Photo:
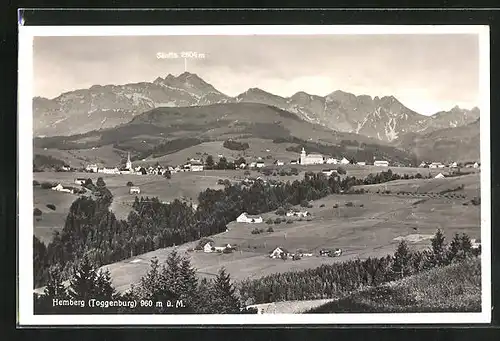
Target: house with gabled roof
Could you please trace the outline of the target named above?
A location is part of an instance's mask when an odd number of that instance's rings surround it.
[[[290,252],[286,249],[282,247],[276,247],[272,252],[271,250],[269,257],[274,259],[281,258],[284,256],[286,256],[290,255]]]
[[[261,216],[253,215],[249,215],[248,213],[244,212],[237,217],[236,221],[240,223],[262,223],[263,221],[262,217]]]

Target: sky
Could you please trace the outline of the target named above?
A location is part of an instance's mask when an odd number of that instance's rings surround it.
[[[61,37],[34,37],[34,96],[53,98],[65,92],[89,87],[93,85],[122,84],[149,81],[172,74],[176,76],[185,71],[184,59],[157,59],[158,53],[193,51],[206,57],[187,61],[187,71],[195,73],[220,91],[230,96],[234,96],[255,87],[286,98],[300,91],[322,96],[337,90],[380,97],[393,95],[407,107],[421,114],[431,115],[439,111],[449,110],[456,105],[466,109],[479,105],[479,40],[477,35],[464,34],[357,35],[274,36],[155,36]]]

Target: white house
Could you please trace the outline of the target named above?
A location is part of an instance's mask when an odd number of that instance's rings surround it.
[[[357,165],[364,166],[366,166],[366,162],[360,162],[362,161],[358,162],[357,161]]]
[[[208,242],[204,245],[203,250],[205,253],[209,253],[213,252],[212,248],[214,247],[213,244],[214,246],[213,242]]]
[[[245,212],[238,216],[236,220],[236,221],[240,223],[262,223],[263,221],[262,217],[260,216],[253,215],[249,215]]]
[[[375,161],[374,162],[374,166],[387,167],[389,166],[389,162],[387,161],[377,160]]]
[[[96,173],[98,172],[98,166],[95,164],[91,164],[87,165],[85,169],[86,169],[87,172],[91,172]]]
[[[259,168],[263,168],[265,165],[263,161],[257,161],[256,163],[256,167]]]
[[[298,212],[294,211],[290,211],[286,213],[286,216],[289,217],[295,216],[298,217],[306,217],[310,215],[308,211],[302,211]]]
[[[303,165],[322,164],[324,163],[323,155],[317,153],[307,154],[304,148],[303,147],[300,156],[300,164]]]
[[[129,190],[129,194],[140,194],[140,192],[141,192],[139,187],[137,186],[131,186]]]
[[[298,164],[297,160],[291,160],[290,163],[292,165],[297,165]]]
[[[109,174],[120,174],[120,172],[118,168],[116,167],[114,168],[102,168],[98,169],[98,173]]]
[[[338,162],[338,160],[334,158],[327,158],[325,162],[327,164],[335,164],[335,166]]]
[[[288,250],[282,247],[277,247],[270,253],[269,257],[272,258],[281,258],[283,254],[284,255],[287,256],[291,253]]]
[[[246,164],[245,163],[241,163],[239,166],[240,169],[244,169],[246,166]]]
[[[432,162],[429,166],[429,168],[434,168],[432,169],[439,168],[444,168],[444,165],[440,162]]]
[[[427,165],[423,160],[419,166],[421,168],[426,168],[427,166]]]
[[[337,172],[336,170],[332,169],[325,169],[321,171],[323,172],[322,173],[326,176],[329,177],[333,174],[336,174]]]
[[[452,168],[457,168],[458,166],[456,162],[451,162],[453,163],[450,163],[449,167]]]
[[[284,162],[279,160],[277,160],[276,163],[277,166],[283,166],[284,164]]]
[[[480,164],[477,162],[476,161],[473,165],[473,169],[474,168],[476,169],[480,167]]]
[[[343,158],[340,162],[340,164],[346,165],[350,163],[350,161],[344,157]]]
[[[204,165],[200,162],[192,162],[190,165],[190,171],[195,172],[199,171],[203,171],[204,169]]]
[[[53,187],[52,186],[52,190],[58,191],[61,192],[71,193],[72,191],[69,189],[64,188],[61,184],[59,184],[57,185]]]
[[[446,177],[441,173],[440,173],[433,178],[437,179],[441,179]]]
[[[76,178],[74,181],[75,184],[79,185],[83,185],[86,181],[86,179],[84,178]]]
[[[256,166],[256,162],[251,162],[250,164],[250,168],[255,168]]]

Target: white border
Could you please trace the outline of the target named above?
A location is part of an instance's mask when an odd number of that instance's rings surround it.
[[[60,325],[210,325],[262,324],[264,325],[295,324],[430,324],[491,323],[491,215],[490,134],[489,127],[490,117],[489,26],[464,25],[456,26],[435,25],[421,26],[376,26],[372,25],[328,26],[310,26],[71,26],[19,27],[19,54],[18,155],[19,185],[18,204],[18,246],[19,274],[18,297],[19,302],[18,321],[20,326],[41,325],[55,326]],[[149,36],[172,35],[345,35],[348,34],[477,34],[480,38],[480,85],[481,189],[482,295],[482,313],[433,313],[355,314],[304,314],[250,315],[146,315],[90,315],[33,315],[33,261],[33,233],[32,210],[33,206],[32,171],[33,140],[32,131],[32,120],[33,37],[38,36]]]

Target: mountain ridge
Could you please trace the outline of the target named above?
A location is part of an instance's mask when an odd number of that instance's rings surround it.
[[[201,106],[224,103],[258,103],[270,105],[291,112],[304,121],[325,126],[331,130],[354,133],[385,141],[392,141],[409,132],[420,132],[425,133],[450,126],[455,127],[467,124],[479,116],[479,109],[475,108],[470,110],[453,108],[447,112],[440,112],[430,116],[424,116],[408,108],[392,95],[382,97],[365,95],[355,95],[338,89],[324,97],[299,91],[289,97],[282,97],[268,92],[257,87],[253,87],[234,97],[224,94],[195,74],[185,72],[176,77],[170,73],[164,78],[158,77],[152,82],[142,82],[119,85],[94,85],[87,89],[80,89],[63,93],[52,99],[37,96],[33,98],[34,132],[36,136],[70,135],[100,129],[110,128],[127,122],[140,113],[159,107],[182,107]]]

